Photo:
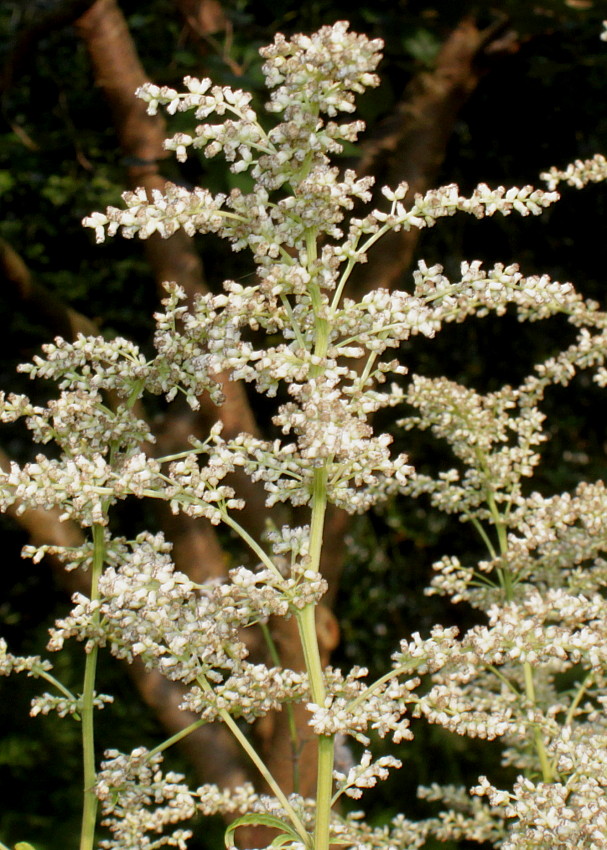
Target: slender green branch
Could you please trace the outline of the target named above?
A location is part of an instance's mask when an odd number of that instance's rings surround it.
[[[554,779],[554,773],[549,761],[545,746],[541,729],[536,724],[533,731],[535,747],[540,763],[543,781],[550,784]],[[524,662],[523,666],[526,695],[530,705],[535,706],[536,702],[535,689],[533,679],[533,673],[532,668],[529,662]]]
[[[497,557],[497,553],[490,539],[482,525],[479,520],[475,517],[471,517],[471,521],[477,531],[481,537],[486,546],[492,559],[494,559]]]
[[[46,671],[40,671],[35,674],[37,678],[43,679],[54,687],[69,700],[76,702],[78,697],[51,674]],[[75,714],[75,719],[79,719]]]
[[[318,740],[318,772],[316,796],[316,813],[314,839],[314,850],[328,850],[330,843],[330,827],[333,787],[334,747],[334,738],[329,736],[321,735]]]
[[[149,752],[149,757],[159,754],[177,743],[202,726],[207,724],[208,721],[204,719],[200,719],[193,722],[183,729],[178,732],[155,747]]]
[[[98,648],[94,643],[86,657],[81,713],[84,785],[83,804],[80,850],[92,850],[94,843],[97,807],[97,799],[94,789],[96,778],[94,739],[94,697]],[[105,553],[104,526],[94,525],[92,529],[93,539],[93,556],[90,599],[94,603],[99,597],[98,584],[103,568]],[[92,615],[93,628],[99,624],[99,611],[94,611]]]
[[[549,760],[542,731],[538,726],[534,726],[533,733],[533,741],[540,764],[543,781],[548,783],[554,781],[554,772]],[[487,502],[493,518],[497,533],[502,558],[506,557],[508,549],[507,532],[494,496],[492,492],[487,492]],[[536,707],[536,698],[532,665],[528,662],[523,662],[523,671],[526,699],[531,706]],[[500,579],[504,590],[506,601],[511,602],[513,598],[513,585],[511,572],[507,567],[500,570]]]
[[[221,719],[225,723],[267,783],[289,817],[292,824],[306,845],[309,843],[309,835],[300,818],[261,758],[253,746],[232,717],[225,709],[220,709],[218,713]],[[212,693],[213,689],[211,685],[204,676],[198,676],[196,680],[204,691]]]
[[[283,306],[289,317],[291,328],[303,351],[306,348],[305,341],[302,335],[301,330],[296,320],[291,306],[286,295],[281,293],[280,298]]]
[[[335,311],[339,305],[343,292],[343,291],[352,271],[357,263],[357,259],[350,257],[339,281],[335,291],[331,304],[331,310]]]
[[[193,455],[205,453],[207,450],[206,442],[204,446],[193,447],[171,455],[167,455],[156,459],[159,464],[162,464],[175,461]]]
[[[257,556],[264,565],[278,577],[283,578],[281,573],[267,553],[263,549],[246,530],[224,510],[222,518],[226,525],[236,532],[239,536]]]
[[[368,357],[367,362],[361,374],[360,381],[361,379],[361,385],[364,386],[364,384],[369,377],[372,368],[378,356],[378,352],[371,352]]]
[[[491,672],[511,690],[515,695],[520,696],[520,691],[516,687],[498,668],[491,664],[488,668]]]
[[[577,693],[568,710],[564,723],[565,725],[569,725],[572,723],[576,710],[580,703],[584,695],[592,684],[594,679],[594,672],[590,671],[578,689]]]
[[[315,850],[328,850],[330,842],[330,826],[332,791],[332,779],[334,756],[334,737],[319,735],[318,740],[318,756],[314,845]],[[315,621],[315,604],[306,605],[297,615],[297,619],[306,666],[309,678],[312,700],[316,705],[323,706],[326,698],[326,692]],[[315,469],[312,499],[312,513],[310,529],[310,569],[318,571],[320,567],[320,558],[322,546],[324,522],[327,500],[326,486],[327,478],[327,468]]]

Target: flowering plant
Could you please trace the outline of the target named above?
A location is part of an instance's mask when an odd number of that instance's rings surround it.
[[[538,448],[546,438],[539,406],[549,384],[569,382],[579,369],[592,369],[599,385],[607,383],[607,314],[566,285],[542,276],[525,277],[518,266],[462,264],[460,279],[449,280],[440,266],[418,265],[410,291],[373,290],[357,302],[346,295],[351,274],[385,233],[432,226],[445,215],[537,214],[557,200],[560,179],[578,185],[607,176],[602,157],[545,175],[550,190],[479,186],[467,197],[453,184],[408,199],[406,184],[383,189],[387,208],[354,215],[370,198],[372,179],[331,166],[329,157],[357,138],[364,125],[335,119],[354,110],[354,95],[376,84],[381,42],[351,33],[343,21],[310,36],[278,37],[262,51],[271,112],[283,116],[269,131],[258,119],[247,93],[186,77],[184,93],[149,84],[138,92],[150,110],[193,111],[200,123],[193,134],[179,133],[166,143],[182,161],[190,148],[225,157],[234,173],[249,172],[254,188],[225,195],[168,184],[165,194],[125,193],[125,205],[84,219],[100,241],[120,231],[125,237],[210,232],[251,253],[258,273],[252,286],[226,280],[221,293],[202,295],[188,305],[181,287],[168,282],[151,359],[126,339],[56,339],[22,371],[57,382],[61,395],[41,408],[22,395],[1,396],[1,419],[9,423],[23,416],[36,442],[56,442],[62,454],[11,468],[0,477],[0,505],[59,509],[91,534],[81,547],[25,547],[35,561],[52,551],[69,569],[90,570],[90,594],[75,594],[73,609],[51,629],[49,649],[57,652],[70,637],[83,642],[87,660],[81,694],[73,694],[53,675],[49,660],[15,657],[0,643],[0,674],[23,671],[47,681],[56,693],[35,698],[31,713],[72,714],[82,725],[84,792],[81,850],[94,847],[98,806],[109,835],[98,845],[109,850],[185,846],[190,832],[179,824],[198,813],[231,816],[225,844],[232,848],[238,828],[256,823],[279,831],[271,845],[326,850],[331,845],[421,848],[429,836],[486,842],[511,850],[526,848],[607,847],[606,749],[607,653],[606,602],[607,492],[602,482],[585,482],[573,494],[545,497],[525,486],[540,460]],[[464,634],[436,625],[426,639],[414,633],[393,653],[387,672],[374,682],[363,667],[344,672],[322,663],[314,614],[327,586],[319,570],[327,505],[358,514],[398,493],[429,495],[435,505],[472,523],[487,546],[487,559],[472,567],[445,556],[429,591],[473,604],[484,621]],[[518,386],[483,395],[449,381],[413,375],[386,353],[416,335],[435,336],[444,324],[493,311],[502,315],[511,304],[522,321],[563,313],[578,330],[578,340]],[[423,787],[419,795],[446,804],[442,815],[414,823],[401,814],[381,829],[335,807],[343,795],[356,799],[401,763],[390,755],[372,759],[371,736],[409,740],[411,717],[424,717],[459,734],[504,741],[503,762],[520,772],[511,790],[499,789],[483,776],[475,788]],[[136,660],[183,686],[182,706],[197,717],[185,731],[150,751],[140,747],[129,754],[107,750],[101,766],[94,762],[94,714],[112,698],[95,692],[96,665],[102,648],[128,663]],[[181,392],[194,409],[205,392],[220,405],[222,373],[278,401],[272,422],[280,435],[270,442],[248,432],[227,440],[218,424],[179,454],[154,458],[141,447],[155,439],[137,406],[145,392],[172,398]],[[231,569],[228,580],[196,583],[173,565],[168,542],[159,533],[115,538],[108,527],[115,504],[129,496],[167,501],[172,511],[226,526],[248,546],[259,567]],[[162,753],[176,738],[214,720],[224,723],[256,766],[269,794],[246,784],[228,791],[208,784],[191,791],[178,774],[162,772]],[[243,729],[273,710],[303,704],[318,749],[315,796],[284,792]],[[429,428],[450,443],[459,465],[433,478],[415,472],[406,456],[391,452],[392,436],[373,430],[373,413],[407,402],[412,409],[401,428]],[[264,485],[268,507],[283,503],[307,512],[306,522],[274,528],[258,540],[237,519],[244,502],[233,483],[236,470]],[[273,618],[295,619],[306,669],[285,667],[274,647],[272,664],[252,662],[244,629],[265,624]],[[349,737],[363,744],[362,756],[335,762],[335,751]],[[577,683],[561,687],[568,670]]]

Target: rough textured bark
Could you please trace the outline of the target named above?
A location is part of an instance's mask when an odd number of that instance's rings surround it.
[[[179,10],[191,33],[201,39],[206,39],[216,33],[226,30],[230,25],[222,6],[218,0],[174,0],[176,6]]]
[[[163,190],[166,181],[159,172],[159,162],[169,156],[162,145],[167,134],[165,122],[160,115],[151,116],[146,113],[146,104],[135,96],[135,91],[149,79],[140,61],[123,15],[115,0],[97,0],[75,23],[76,31],[85,44],[90,57],[95,83],[101,88],[112,113],[113,123],[126,166],[128,182],[132,188],[144,187],[149,196],[153,190]],[[205,290],[202,264],[190,238],[180,231],[168,240],[157,238],[146,241],[146,247],[151,266],[158,283],[168,280],[178,280],[190,297]]]

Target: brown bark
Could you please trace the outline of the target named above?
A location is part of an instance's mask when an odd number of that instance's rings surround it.
[[[204,39],[218,32],[225,31],[230,24],[220,3],[216,0],[174,0],[176,5],[192,33],[198,37]]]
[[[231,49],[233,41],[233,29],[231,21],[226,15],[219,0],[174,0],[176,6],[179,10],[185,23],[183,38],[192,41],[198,52],[202,58],[212,52],[219,55],[235,76],[240,76],[243,72],[243,68],[234,59],[231,54]],[[221,41],[216,35],[220,33],[225,34]]]
[[[135,91],[149,80],[140,61],[123,15],[115,0],[97,0],[75,23],[76,31],[86,45],[90,58],[96,85],[101,88],[112,113],[113,122],[127,170],[127,179],[131,188],[144,187],[150,197],[153,190],[163,191],[165,180],[159,172],[159,162],[169,157],[163,146],[167,133],[165,121],[160,115],[151,116],[146,113],[146,104],[135,96]],[[201,262],[190,238],[181,230],[165,241],[158,237],[147,240],[146,245],[149,260],[158,284],[168,280],[177,281],[183,286],[190,297],[206,290]]]
[[[99,331],[94,322],[66,305],[36,282],[22,259],[6,241],[0,239],[0,283],[9,303],[26,313],[31,320],[47,327],[52,334],[61,336],[66,339],[73,339],[80,333],[87,335],[96,335]]]

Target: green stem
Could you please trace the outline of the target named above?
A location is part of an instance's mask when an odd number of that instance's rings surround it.
[[[333,786],[334,746],[334,737],[321,735],[318,740],[318,769],[316,799],[316,811],[314,841],[314,850],[328,850],[330,843],[330,826]]]
[[[315,604],[309,603],[296,615],[297,619],[307,671],[309,676],[312,700],[316,705],[323,706],[326,695],[315,621]],[[327,468],[315,469],[314,476],[311,526],[310,530],[309,569],[317,573],[320,568],[320,557],[322,548],[324,520],[326,508],[326,492]]]
[[[45,680],[54,687],[68,699],[75,702],[77,699],[73,693],[51,674],[46,671],[41,671],[35,674],[37,677]],[[77,720],[79,716],[74,715]]]
[[[296,320],[291,306],[287,297],[283,294],[280,295],[281,302],[289,318],[291,328],[302,349],[305,350],[306,344],[301,332],[301,330]]]
[[[314,850],[330,850],[330,828],[333,782],[334,736],[319,735],[317,742],[318,761],[317,766],[316,808],[314,839]],[[308,604],[296,615],[305,662],[310,684],[312,702],[321,707],[325,705],[326,693],[315,619],[316,605]],[[313,478],[309,552],[309,569],[319,573],[327,499],[328,465],[328,461],[320,468],[315,469]],[[314,355],[321,359],[326,356],[329,339],[329,321],[323,315],[322,293],[317,285],[311,285],[310,290],[311,301],[315,316],[315,338]],[[317,253],[316,239],[317,233],[311,229],[306,235],[308,261],[310,265],[316,259]],[[322,375],[323,367],[319,362],[311,371],[312,378]]]
[[[97,808],[98,801],[94,789],[96,778],[94,739],[94,695],[98,647],[94,644],[86,657],[81,713],[84,786],[80,850],[93,850]],[[98,584],[103,568],[105,553],[104,528],[100,525],[94,525],[92,530],[93,538],[93,557],[90,598],[93,603],[99,598]],[[99,614],[96,610],[92,616],[93,628],[99,624]]]
[[[318,755],[315,828],[314,837],[314,850],[328,850],[330,843],[330,825],[332,796],[334,752],[334,741],[332,736],[319,735],[318,740]],[[297,615],[297,619],[305,662],[309,677],[312,700],[318,706],[324,706],[326,694],[315,620],[315,604],[309,604]],[[323,467],[314,471],[311,524],[310,531],[310,569],[319,572],[327,498],[327,468]]]
[[[548,758],[542,734],[541,729],[535,726],[534,731],[534,741],[536,750],[540,763],[543,781],[550,784],[554,778],[553,772]],[[536,702],[532,668],[530,662],[524,662],[523,666],[526,696],[531,705],[535,706]]]
[[[158,745],[149,752],[149,757],[152,757],[164,751],[187,736],[198,728],[206,724],[208,721],[204,719],[200,719],[193,722],[186,727],[175,734]]]
[[[573,721],[576,710],[585,694],[593,682],[594,676],[594,672],[590,671],[587,675],[584,681],[580,686],[576,695],[570,706],[563,725],[570,725]]]
[[[370,685],[354,699],[348,703],[348,709],[352,710],[358,706],[374,692],[384,684],[394,678],[405,674],[409,674],[413,673],[417,665],[407,664],[394,668],[381,676]]]
[[[247,754],[279,801],[305,845],[309,844],[309,835],[300,818],[255,749],[228,712],[224,709],[220,709],[218,713],[221,719],[230,730],[242,748]],[[204,691],[212,693],[213,689],[211,685],[204,676],[198,676],[196,680]]]
[[[491,512],[498,537],[501,558],[506,558],[508,549],[507,530],[492,491],[487,493],[487,503]],[[540,764],[543,782],[549,783],[554,780],[554,773],[548,757],[541,728],[535,726],[533,732],[533,741]],[[536,697],[533,676],[533,670],[530,662],[523,662],[523,669],[526,700],[532,707],[536,707]],[[506,602],[510,603],[513,599],[513,588],[512,575],[510,570],[507,566],[499,570],[501,583],[505,594]]]
[[[518,689],[498,668],[493,665],[489,665],[488,669],[501,681],[518,697],[521,695]]]
[[[475,517],[471,517],[471,521],[481,537],[481,538],[486,545],[492,559],[496,559],[497,554],[490,539],[482,525],[479,520]]]
[[[223,522],[235,531],[238,535],[251,549],[265,566],[278,577],[282,579],[282,575],[271,559],[259,544],[248,534],[249,533],[224,510],[222,518]]]

